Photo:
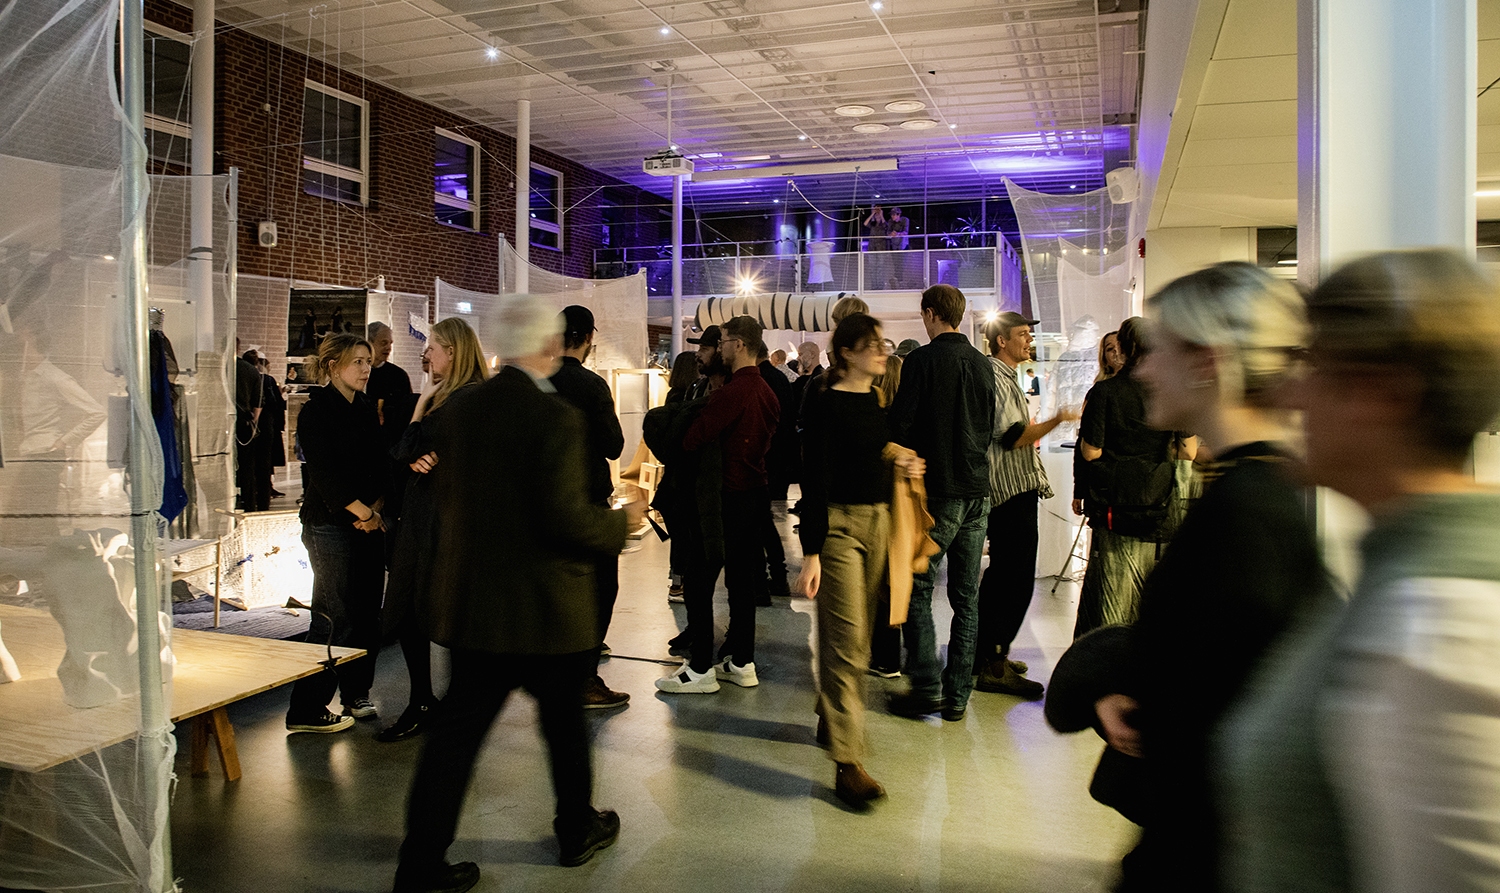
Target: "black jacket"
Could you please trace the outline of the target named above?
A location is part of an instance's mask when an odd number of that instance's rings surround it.
[[[959,332],[940,334],[929,343],[910,352],[902,366],[901,385],[889,410],[893,440],[916,451],[927,462],[926,487],[929,497],[973,499],[990,495],[988,454],[994,422],[996,397],[993,365]]]
[[[549,379],[559,395],[584,414],[586,429],[585,457],[588,464],[588,494],[590,501],[603,504],[609,500],[615,489],[608,461],[620,458],[624,443],[624,436],[609,387],[602,377],[584,367],[577,358],[562,356],[560,369]]]
[[[365,394],[355,392],[353,401],[346,400],[332,384],[313,389],[306,404],[298,415],[297,436],[305,461],[303,470],[304,494],[300,517],[304,524],[352,524],[358,519],[344,507],[357,500],[373,507],[385,491],[388,460],[374,404]]]

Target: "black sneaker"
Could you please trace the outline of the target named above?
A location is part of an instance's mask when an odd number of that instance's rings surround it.
[[[353,716],[341,716],[325,710],[320,716],[296,719],[289,716],[286,721],[286,729],[291,732],[333,733],[342,731],[353,725],[355,720]]]
[[[465,893],[477,884],[480,874],[478,866],[472,862],[462,862],[454,865],[445,864],[422,877],[403,876],[399,869],[393,893]]]
[[[595,853],[610,846],[617,840],[621,825],[618,815],[612,810],[596,811],[579,826],[567,827],[560,818],[554,820],[554,829],[559,841],[559,864],[566,867],[580,866],[590,860]]]
[[[393,724],[377,733],[375,737],[378,742],[388,743],[402,741],[414,737],[424,731],[432,717],[438,703],[437,701],[410,704]]]

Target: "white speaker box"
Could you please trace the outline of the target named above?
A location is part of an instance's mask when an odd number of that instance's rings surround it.
[[[273,248],[277,246],[277,224],[273,221],[263,221],[258,224],[258,241],[260,246],[264,248]]]
[[[1110,201],[1117,204],[1131,203],[1139,196],[1139,178],[1135,168],[1123,167],[1109,172],[1106,176],[1106,182]]]

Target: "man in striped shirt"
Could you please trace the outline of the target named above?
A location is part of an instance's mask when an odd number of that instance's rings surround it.
[[[1025,677],[1026,665],[1008,659],[1009,650],[1025,618],[1033,594],[1039,534],[1038,519],[1039,501],[1054,496],[1035,443],[1061,423],[1079,418],[1076,409],[1065,408],[1047,422],[1031,423],[1026,398],[1017,378],[1017,366],[1031,358],[1032,327],[1039,322],[1008,311],[985,325],[984,332],[996,381],[996,409],[993,436],[988,452],[991,508],[987,520],[990,560],[979,587],[979,628],[975,662],[978,691],[1010,694],[1033,700],[1043,697],[1043,685]]]

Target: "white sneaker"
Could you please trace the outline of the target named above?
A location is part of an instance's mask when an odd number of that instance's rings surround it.
[[[656,688],[667,693],[712,693],[720,690],[715,669],[711,668],[701,674],[694,672],[690,666],[690,661],[685,660],[680,667],[670,675],[656,680]]]
[[[724,661],[714,668],[716,675],[724,680],[745,688],[758,686],[758,679],[753,661],[743,666],[734,665],[732,658],[726,657]]]

